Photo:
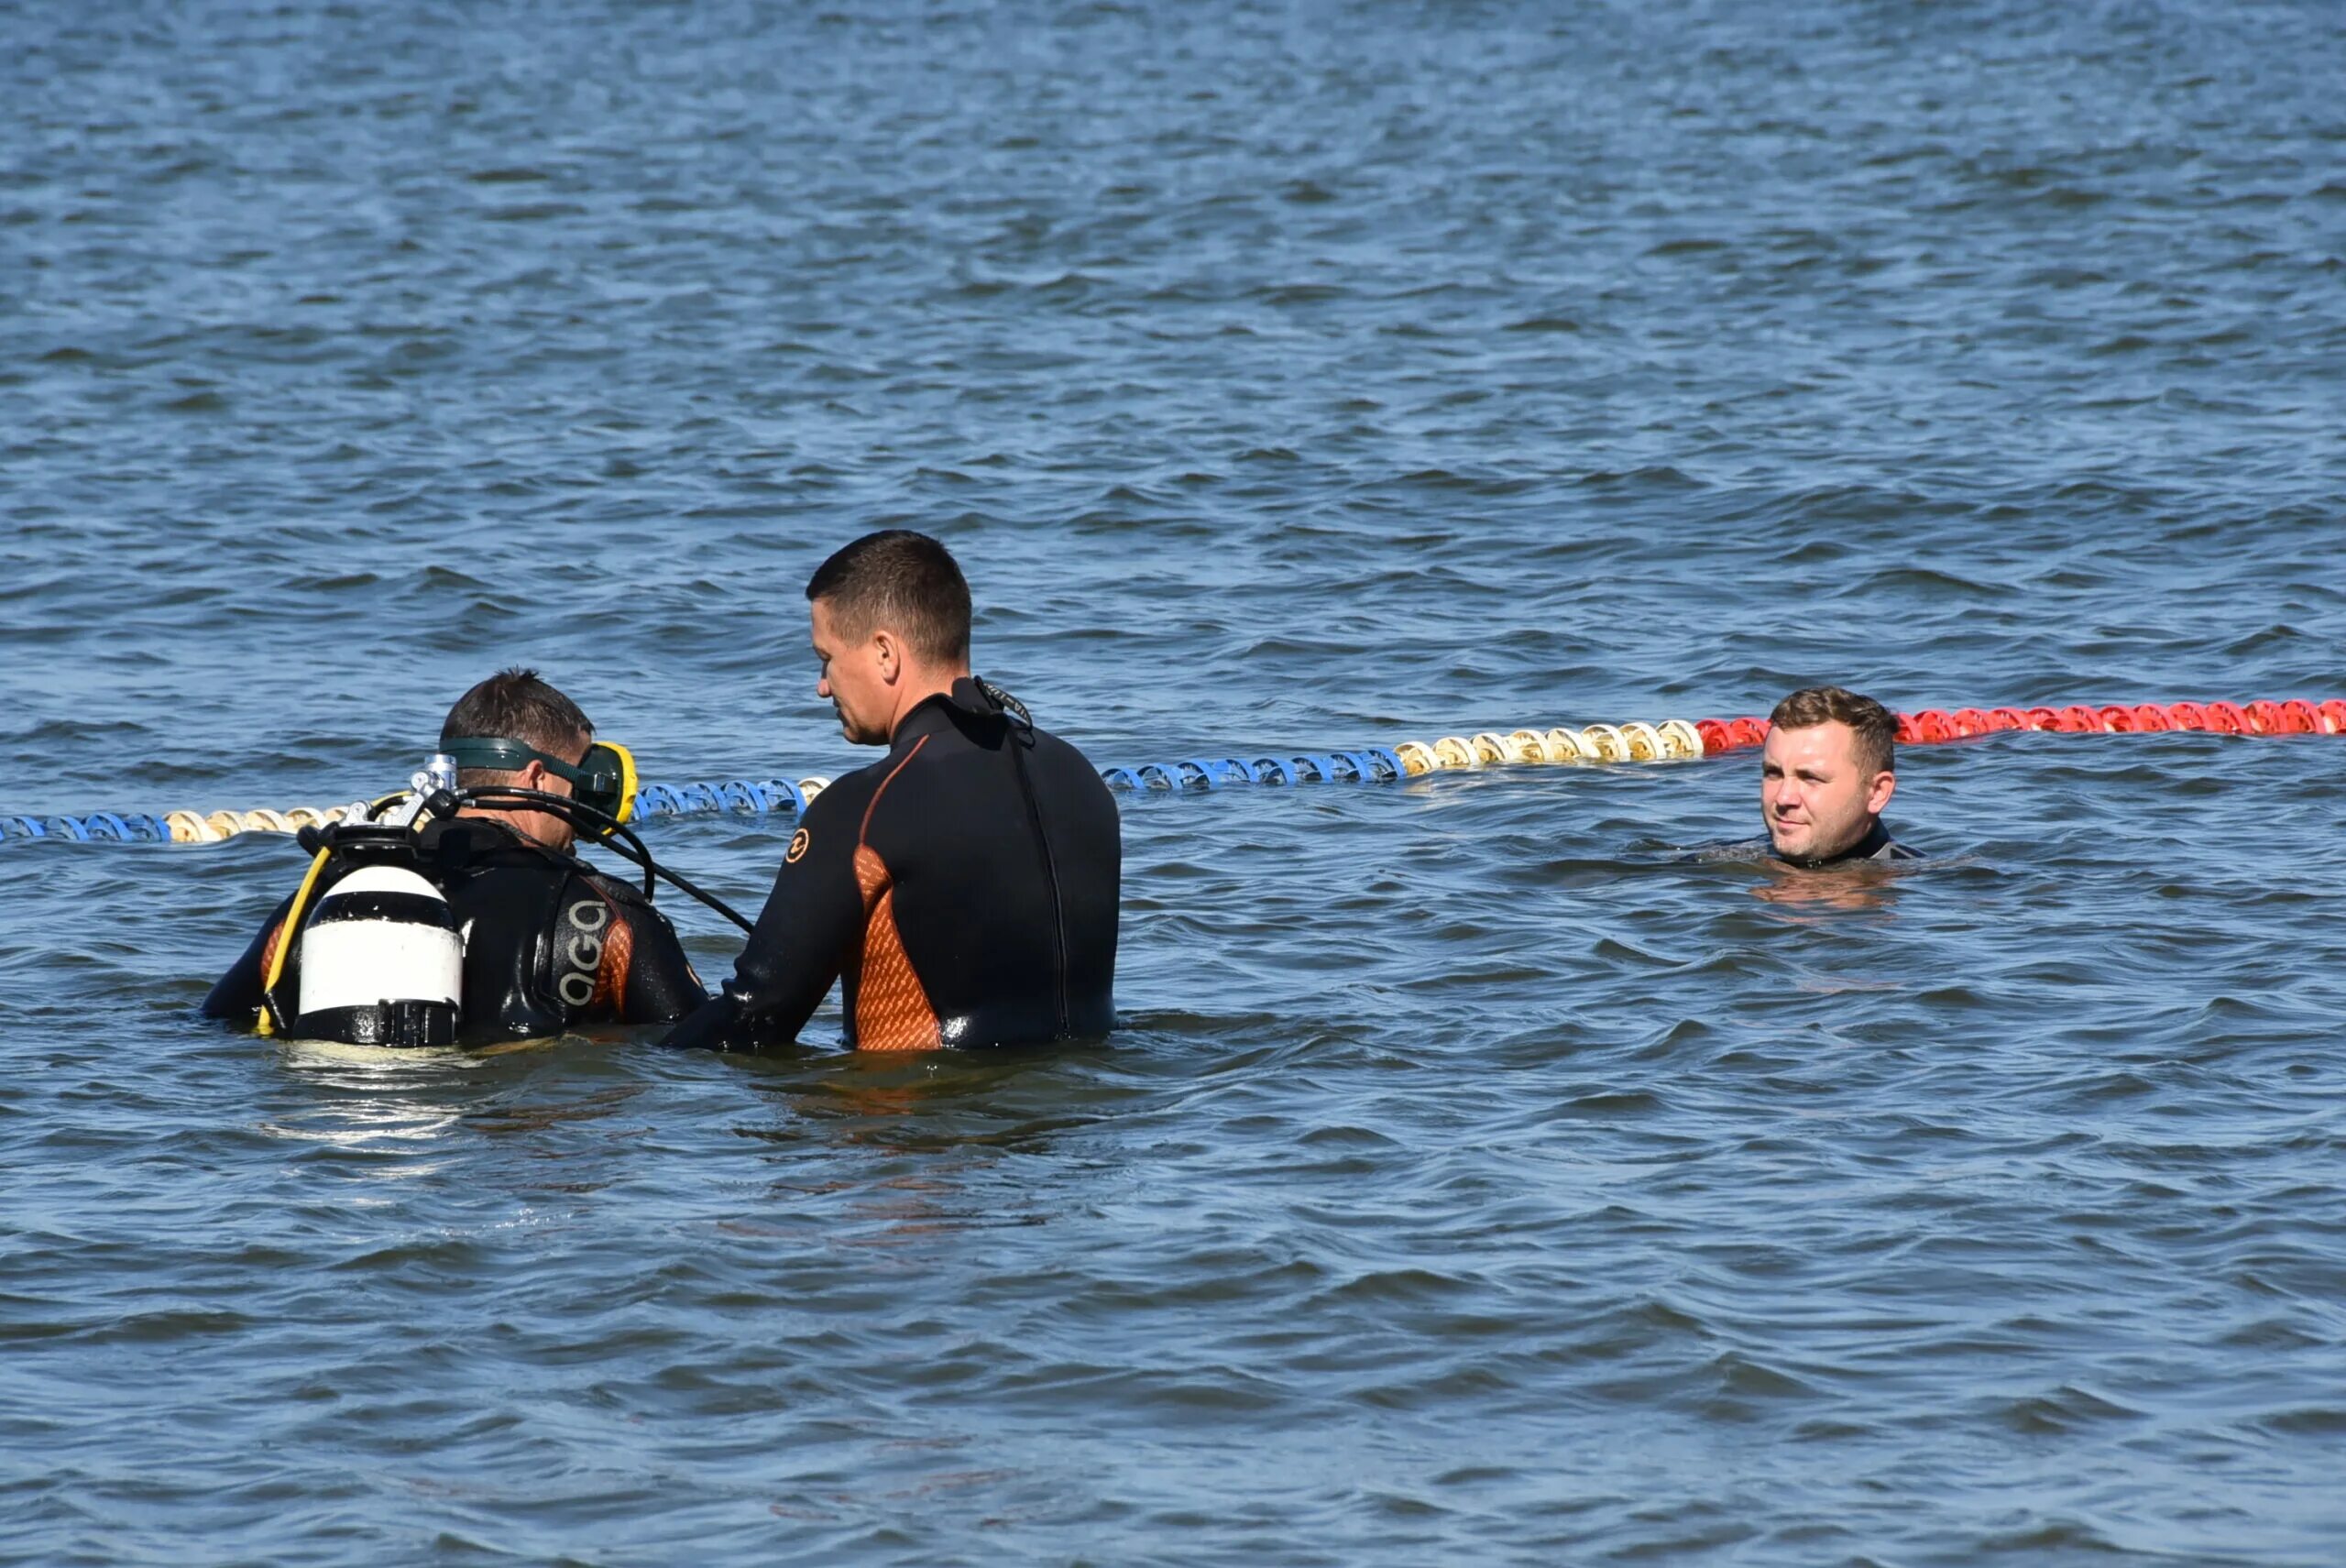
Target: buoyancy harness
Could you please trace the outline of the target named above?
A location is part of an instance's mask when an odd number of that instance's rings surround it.
[[[353,806],[337,824],[302,828],[298,840],[313,857],[263,970],[261,1034],[343,1043],[406,1047],[453,1045],[461,1025],[465,938],[424,849],[422,829],[428,821],[450,819],[469,806],[550,812],[643,869],[643,896],[650,901],[659,877],[749,930],[752,923],[718,899],[656,863],[626,821],[631,801],[622,796],[615,812],[573,797],[508,786],[458,787],[456,758],[438,751],[411,778],[408,792]],[[298,986],[284,984],[288,958],[298,941],[301,950]]]

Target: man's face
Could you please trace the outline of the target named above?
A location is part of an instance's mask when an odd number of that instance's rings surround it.
[[[1845,723],[1830,722],[1797,729],[1771,729],[1762,758],[1762,806],[1768,830],[1777,854],[1799,863],[1822,862],[1848,850],[1866,837],[1894,790],[1894,775],[1887,772],[1869,773],[1857,762],[1855,731]]]
[[[821,666],[817,695],[832,702],[845,739],[853,744],[887,744],[893,692],[886,677],[886,654],[878,638],[849,640],[831,618],[828,600],[817,599],[811,604],[812,645]]]

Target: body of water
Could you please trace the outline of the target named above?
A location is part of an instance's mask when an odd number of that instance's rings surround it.
[[[1516,4],[276,5],[0,6],[0,810],[36,813],[330,804],[403,782],[456,694],[500,664],[536,663],[663,781],[835,773],[860,763],[816,696],[800,588],[830,548],[882,524],[937,532],[974,581],[978,663],[1102,763],[1592,721],[1762,714],[1792,685],[1836,680],[1901,707],[2345,696],[2346,10],[2330,2]],[[193,1008],[301,867],[291,841],[0,847],[0,1557],[14,1562],[1545,1563],[2330,1565],[2346,1557],[2346,952],[2337,739],[2012,735],[1907,751],[1892,823],[1932,860],[1873,880],[1798,878],[1681,851],[1758,831],[1756,762],[1482,771],[1396,784],[1129,797],[1117,1034],[1045,1056],[853,1060],[827,1007],[795,1055],[666,1055],[619,1030],[504,1055],[396,1059],[278,1046],[202,1025]],[[652,823],[652,848],[737,904],[762,896],[789,819],[708,817]],[[736,950],[732,928],[681,899],[672,912],[712,978]]]

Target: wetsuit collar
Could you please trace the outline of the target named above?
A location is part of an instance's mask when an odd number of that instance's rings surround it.
[[[468,829],[489,829],[518,844],[543,849],[499,814],[484,811],[466,811],[450,818],[435,819],[423,825],[421,837],[435,841],[451,832],[462,832]]]
[[[427,824],[421,834],[423,841],[436,851],[441,839],[451,833],[462,834],[469,830],[488,828],[495,835],[499,848],[525,850],[553,861],[592,874],[594,868],[572,851],[559,850],[538,841],[496,814],[463,814],[452,818],[439,819]],[[477,855],[490,852],[488,845],[477,845],[469,851]]]
[[[1891,837],[1880,819],[1876,817],[1866,836],[1852,847],[1837,855],[1820,861],[1797,861],[1780,855],[1777,859],[1803,869],[1816,869],[1855,861],[1871,860],[1891,845]]]
[[[956,711],[970,718],[1003,718],[1004,710],[989,697],[976,678],[966,675],[957,678],[948,692],[931,695],[914,707],[900,722],[890,742],[891,753],[898,752],[926,735],[940,732],[954,726]]]

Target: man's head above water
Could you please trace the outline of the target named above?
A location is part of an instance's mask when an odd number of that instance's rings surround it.
[[[1795,865],[1816,866],[1840,859],[1867,842],[1895,790],[1894,755],[1895,717],[1880,703],[1834,685],[1799,689],[1774,708],[1762,758],[1762,806],[1767,828],[1776,854]]]
[[[593,726],[575,702],[543,680],[535,670],[516,667],[501,672],[469,689],[450,710],[441,730],[441,746],[469,738],[515,740],[574,766],[585,759],[593,736]],[[504,786],[567,796],[574,793],[572,784],[533,759],[519,771],[466,767],[458,772],[459,785],[468,788]],[[484,809],[465,814],[493,817],[508,823],[526,837],[553,850],[568,850],[576,837],[571,823],[549,813],[517,808]]]
[[[834,703],[845,739],[859,744],[887,744],[902,718],[927,696],[950,690],[955,680],[969,674],[971,603],[968,584],[953,556],[936,540],[912,531],[890,530],[868,534],[841,548],[821,565],[807,584],[813,646],[821,666],[817,695]]]

